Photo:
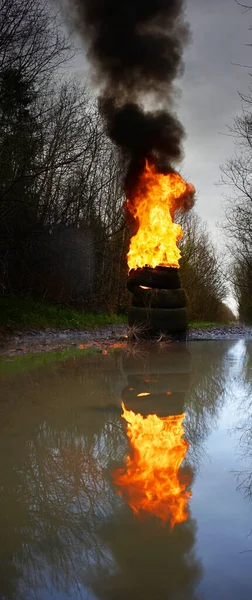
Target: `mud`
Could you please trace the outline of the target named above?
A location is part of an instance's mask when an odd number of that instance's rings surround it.
[[[82,331],[78,330],[40,330],[34,329],[26,332],[22,331],[11,332],[6,329],[0,331],[0,355],[21,355],[29,353],[33,353],[62,350],[66,348],[75,347],[81,349],[88,347],[94,347],[101,351],[114,344],[119,346],[121,344],[127,343],[129,331],[127,325],[121,325],[100,327],[95,329]],[[252,327],[237,324],[230,326],[193,327],[189,329],[188,336],[188,340],[236,340],[241,339],[248,340],[252,340]]]

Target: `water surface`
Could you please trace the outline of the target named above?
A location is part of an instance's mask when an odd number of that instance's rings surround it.
[[[64,360],[49,360],[45,355],[44,364],[36,365],[36,356],[16,369],[16,361],[2,363],[0,383],[0,599],[17,600],[64,600],[68,599],[113,600],[249,600],[252,596],[252,416],[252,343],[208,341],[172,345],[165,347],[108,350],[108,354],[95,353],[74,355]],[[121,407],[122,400],[127,409],[146,417],[155,414],[161,419],[185,413],[184,426],[188,448],[179,475],[181,482],[185,476],[192,495],[188,502],[186,519],[173,527],[155,514],[134,511],[125,494],[119,495],[114,474],[125,467],[126,456],[132,454]]]

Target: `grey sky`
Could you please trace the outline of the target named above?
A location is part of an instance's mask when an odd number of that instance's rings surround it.
[[[221,236],[215,225],[216,221],[223,219],[222,200],[223,188],[215,184],[221,179],[219,166],[234,152],[233,139],[223,134],[227,133],[227,125],[232,123],[232,119],[242,110],[238,90],[247,93],[250,82],[249,70],[231,64],[236,63],[252,65],[252,49],[245,46],[252,41],[252,34],[248,30],[252,17],[252,12],[246,13],[232,0],[187,0],[187,12],[193,35],[192,44],[185,54],[185,71],[181,84],[182,96],[179,102],[178,113],[186,129],[185,158],[182,170],[184,175],[193,182],[197,190],[197,211],[203,219],[207,221],[209,229],[220,247]]]

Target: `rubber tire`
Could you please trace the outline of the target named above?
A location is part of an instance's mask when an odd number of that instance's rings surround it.
[[[165,393],[169,391],[177,394],[180,392],[184,392],[188,391],[190,383],[190,374],[186,373],[182,374],[174,374],[162,375],[155,374],[155,381],[149,383],[145,381],[145,379],[141,374],[138,378],[136,375],[134,379],[130,377],[128,381],[128,385],[124,388],[123,393],[127,394],[133,397],[137,396],[140,392],[150,392],[151,394],[162,393],[167,394]],[[154,373],[153,376],[154,380]]]
[[[134,295],[132,301],[132,306],[136,307],[163,308],[171,309],[176,308],[182,308],[186,307],[186,293],[182,288],[166,290],[160,289],[143,289],[140,287],[135,288]]]
[[[129,384],[133,378],[138,376],[143,373],[143,377],[148,378],[154,375],[154,379],[162,377],[165,375],[177,374],[182,375],[190,372],[192,367],[191,362],[192,361],[191,356],[187,348],[184,344],[168,344],[164,352],[158,343],[153,352],[153,343],[151,341],[151,346],[145,348],[149,351],[145,357],[137,354],[133,356],[127,353],[122,356],[122,365],[123,371],[127,376]]]
[[[127,283],[128,290],[134,294],[135,287],[141,285],[148,287],[162,289],[177,289],[181,287],[179,274],[178,269],[167,267],[156,267],[155,269],[147,268],[139,269],[130,271]]]
[[[172,396],[168,396],[164,394],[153,394],[149,396],[145,397],[130,397],[122,391],[122,399],[126,406],[128,410],[132,410],[136,413],[141,413],[141,415],[146,416],[150,414],[156,414],[160,417],[166,417],[172,415],[180,414],[184,412],[185,406],[185,393],[180,394],[180,398],[175,398],[176,395]]]
[[[157,308],[149,309],[137,307],[132,307],[129,312],[129,326],[143,326],[143,331],[150,332],[177,333],[186,331],[188,324],[187,310],[184,308],[169,309]],[[140,334],[141,336],[141,329]]]

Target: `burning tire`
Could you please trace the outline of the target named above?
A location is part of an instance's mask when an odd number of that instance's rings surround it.
[[[173,309],[178,308],[182,308],[186,307],[186,295],[184,290],[180,288],[178,289],[165,290],[161,289],[144,289],[138,286],[134,290],[134,295],[132,301],[132,307],[160,308]]]
[[[161,267],[157,267],[154,269],[149,268],[145,267],[147,268],[131,270],[128,278],[127,285],[128,289],[134,294],[136,286],[144,286],[153,288],[164,289],[177,289],[181,287],[178,269],[173,268]]]
[[[178,333],[186,330],[188,325],[187,312],[186,308],[167,309],[163,308],[153,308],[149,309],[140,307],[131,307],[129,314],[129,326],[137,326],[148,334],[148,332]]]

